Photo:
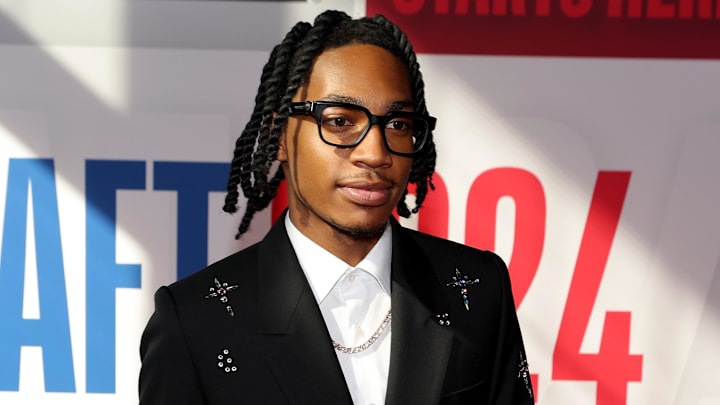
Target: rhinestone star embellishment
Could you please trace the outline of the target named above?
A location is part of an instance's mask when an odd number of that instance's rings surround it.
[[[447,287],[451,287],[458,288],[463,300],[463,302],[467,311],[471,310],[469,307],[468,288],[470,286],[475,285],[480,283],[480,278],[471,279],[466,275],[461,274],[459,269],[455,268],[455,276],[452,277],[453,281],[446,284]]]
[[[225,308],[228,313],[231,317],[234,317],[234,312],[232,308],[228,303],[229,300],[227,296],[228,293],[238,288],[238,284],[230,285],[226,282],[220,282],[215,276],[214,281],[214,285],[209,287],[209,294],[205,296],[205,299],[216,298],[223,304],[225,304]]]

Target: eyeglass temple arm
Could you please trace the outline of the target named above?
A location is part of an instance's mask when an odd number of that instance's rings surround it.
[[[290,108],[290,114],[309,114],[312,112],[313,106],[313,102],[311,101],[307,101],[303,102],[297,102],[291,103]]]

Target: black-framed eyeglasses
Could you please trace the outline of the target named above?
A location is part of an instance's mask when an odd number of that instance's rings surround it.
[[[384,116],[374,115],[366,108],[354,104],[328,101],[305,101],[292,103],[290,107],[290,115],[313,115],[316,119],[320,137],[325,143],[336,147],[347,148],[357,146],[364,138],[372,126],[377,124],[381,131],[385,145],[390,152],[402,156],[413,156],[422,150],[428,138],[429,133],[435,128],[436,118],[414,112],[400,111],[393,111]]]

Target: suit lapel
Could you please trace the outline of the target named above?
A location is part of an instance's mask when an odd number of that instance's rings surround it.
[[[439,404],[445,372],[452,347],[453,332],[449,328],[439,325],[435,316],[447,311],[449,305],[441,292],[444,285],[440,283],[421,249],[397,223],[393,220],[392,298],[393,318],[390,368],[386,404]]]
[[[284,226],[284,216],[273,227],[261,244],[260,249],[258,310],[260,322],[260,333],[266,336],[273,351],[266,358],[267,363],[290,401],[295,404],[311,404],[326,403],[351,405],[352,401],[320,311],[307,280],[297,260]]]

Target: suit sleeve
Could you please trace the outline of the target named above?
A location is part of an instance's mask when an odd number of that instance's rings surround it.
[[[155,293],[155,312],[151,317],[143,333],[140,346],[140,354],[142,363],[139,380],[139,401],[141,405],[163,405],[167,404],[180,405],[200,405],[205,403],[203,393],[181,328],[172,294],[167,287],[162,287]]]
[[[497,343],[495,363],[493,374],[493,381],[490,394],[490,404],[515,405],[534,405],[534,398],[526,354],[514,304],[508,269],[502,260],[494,254],[500,276],[502,287],[502,302],[500,326]]]

